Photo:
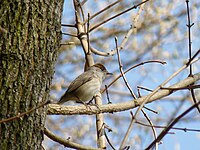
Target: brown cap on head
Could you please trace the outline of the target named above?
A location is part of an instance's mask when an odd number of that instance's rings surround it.
[[[105,66],[101,65],[103,64],[98,63],[94,65],[92,65],[99,68],[103,71],[107,70],[106,69]]]
[[[105,66],[99,63],[96,64],[92,66],[94,66],[99,68],[103,71],[107,72],[107,75],[112,75],[112,73],[109,73],[105,67]]]

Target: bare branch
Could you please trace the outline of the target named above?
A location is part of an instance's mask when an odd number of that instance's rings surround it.
[[[158,139],[156,139],[144,150],[150,150],[155,144],[156,143],[160,141],[168,132],[177,122],[192,110],[200,104],[200,100],[199,102],[193,105],[189,108],[176,118],[175,118],[173,122],[172,122],[167,126],[168,127],[164,129],[157,138]]]
[[[155,140],[157,138],[157,134],[154,126],[152,122],[148,116],[144,111],[143,109],[142,112],[145,117],[149,123],[151,128],[152,128],[153,133]],[[155,143],[156,146],[154,147],[156,147],[155,150],[158,150],[158,142]]]
[[[91,110],[86,109],[85,106],[79,105],[81,106],[64,106],[53,104],[49,104],[48,110],[48,114],[51,115],[92,115],[100,113],[110,113],[123,111],[128,110],[135,108],[143,103],[146,98],[150,96],[148,95],[137,99],[134,101],[125,102],[121,103],[113,104],[102,105],[98,108],[95,106],[90,106]],[[169,87],[172,88],[187,87],[187,86],[192,84],[200,80],[200,73],[196,73],[198,74],[195,74],[191,77],[187,77],[187,78]],[[148,103],[152,102],[156,100],[160,100],[160,99],[165,97],[168,95],[172,94],[172,90],[163,89],[162,91],[162,89],[148,99]]]
[[[121,75],[124,81],[124,83],[125,83],[133,98],[136,99],[136,97],[131,88],[124,74],[124,71],[123,70],[121,61],[119,52],[118,48],[117,39],[115,36],[116,51],[117,49],[118,62]]]
[[[74,27],[75,29],[76,25],[66,24],[61,24],[61,26],[66,27]]]
[[[157,60],[150,60],[148,61],[142,62],[131,67],[127,69],[124,73],[125,74],[131,70],[139,66],[150,63],[155,63],[166,64],[166,62]],[[119,75],[107,86],[108,88],[114,84],[120,77],[122,77],[121,73],[120,75]],[[105,92],[105,89],[103,89],[101,93]]]
[[[184,131],[185,132],[189,132],[187,131],[194,132],[200,132],[200,130],[198,129],[185,128],[173,127],[171,129]],[[150,125],[137,121],[136,122],[137,124],[148,127],[152,127],[152,125]],[[154,128],[162,128],[166,129],[168,127],[166,126],[153,125]]]
[[[65,147],[77,149],[82,150],[99,150],[101,149],[93,148],[88,146],[84,146],[77,143],[73,142],[69,140],[66,140],[62,138],[57,136],[57,135],[54,134],[46,128],[44,128],[44,131],[45,135],[54,141],[59,143],[65,146]]]
[[[147,2],[148,1],[150,0],[146,0],[138,4],[133,6],[126,10],[121,12],[122,13],[119,13],[103,21],[98,24],[93,26],[90,30],[90,32],[102,25],[112,20],[113,19],[126,13],[133,9],[137,9],[137,7]]]
[[[91,16],[90,20],[91,20],[100,14],[107,10],[111,8],[115,5],[121,1],[123,0],[118,0],[114,2],[107,6],[103,9],[99,11],[93,15]],[[87,20],[83,23],[85,24],[88,20]]]
[[[47,102],[43,102],[43,103],[38,105],[38,106],[35,107],[30,109],[31,110],[25,111],[27,112],[18,113],[18,115],[8,118],[0,120],[0,124],[3,123],[12,121],[16,119],[20,119],[19,118],[24,116],[25,115],[29,114],[38,109],[45,106],[46,105],[50,103],[50,101],[45,101]]]
[[[104,149],[106,148],[105,137],[103,130],[104,132],[104,118],[103,113],[99,113],[97,114],[96,115],[96,122],[97,138],[97,142],[98,148]],[[95,98],[96,106],[97,104],[99,108],[102,104],[102,100],[100,95],[98,96],[96,96]]]

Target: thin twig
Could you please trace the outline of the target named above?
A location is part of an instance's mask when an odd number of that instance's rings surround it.
[[[107,98],[108,102],[108,104],[111,104],[112,103],[109,98],[109,93],[108,92],[107,85],[105,85],[106,93]]]
[[[177,122],[192,110],[197,106],[200,104],[200,100],[199,102],[193,105],[189,108],[176,118],[175,117],[174,121],[171,122],[167,127],[168,128],[166,128],[161,132],[157,138],[158,139],[156,139],[144,150],[150,150],[155,144],[155,143],[160,141],[168,132]]]
[[[112,50],[108,52],[103,52],[96,49],[92,47],[90,47],[90,50],[95,54],[102,56],[114,56],[112,55],[116,54],[116,49],[114,50]],[[122,50],[123,49],[125,45],[128,40],[128,39],[132,33],[133,31],[132,24],[131,26],[124,38],[121,44],[118,48],[120,50]]]
[[[191,59],[192,51],[192,39],[191,32],[191,28],[194,24],[193,22],[191,25],[190,13],[189,4],[189,0],[186,0],[187,15],[188,20],[188,24],[186,25],[188,28],[188,45],[189,45],[188,49],[189,53],[188,51],[189,55],[189,60]],[[192,89],[190,90],[192,97],[192,99],[194,103],[197,103],[197,101],[195,97],[194,90]],[[192,65],[189,66],[190,70],[189,76],[192,76],[193,72],[192,74]],[[200,109],[198,105],[197,108],[197,109],[200,114]]]
[[[142,112],[145,117],[149,123],[151,128],[152,128],[153,133],[155,140],[157,138],[157,134],[153,124],[152,122],[144,110],[142,110]],[[158,142],[156,142],[156,146],[155,150],[158,150]]]
[[[66,24],[61,24],[61,26],[68,27],[74,27],[75,29],[76,25]]]
[[[12,121],[16,119],[18,119],[23,116],[27,114],[29,114],[37,109],[38,109],[50,103],[50,101],[45,101],[47,102],[44,102],[35,107],[30,109],[31,110],[25,111],[27,112],[18,113],[18,115],[8,118],[0,120],[0,123],[3,123]]]
[[[103,21],[98,24],[93,26],[90,30],[90,32],[102,25],[106,23],[119,16],[124,14],[133,9],[137,9],[137,7],[147,2],[148,1],[150,0],[146,0],[142,2],[127,9],[128,10],[122,11],[122,12],[115,15]]]
[[[191,93],[192,99],[194,103],[194,104],[198,102],[197,101],[194,91],[194,89],[191,89]],[[200,113],[200,107],[198,106],[196,107],[199,113]]]
[[[151,92],[154,91],[145,87],[139,86],[137,86],[137,88],[141,89]]]
[[[131,121],[125,135],[125,137],[124,137],[120,146],[120,150],[123,150],[125,148],[125,144],[132,129],[132,125],[134,121],[135,123],[135,119],[133,115],[132,111],[130,111],[131,115]]]
[[[195,59],[200,52],[200,48],[193,56],[186,64],[187,68],[189,66],[194,59],[194,57]]]
[[[90,38],[89,34],[90,20],[90,13],[88,13],[88,17],[87,21],[88,19],[87,26],[87,36],[88,50],[88,55],[91,55],[90,46]]]
[[[105,130],[105,128],[107,128],[109,133],[110,132],[113,130],[104,123],[104,127],[105,125],[104,130],[104,134],[108,143],[111,147],[113,150],[115,150],[115,149],[111,142],[110,141],[108,136]]]
[[[189,1],[190,0],[186,0],[187,15],[188,19],[188,24],[186,25],[188,28],[188,41],[189,47],[188,47],[189,61],[191,59],[192,51],[192,41],[191,32],[191,28],[194,24],[193,22],[191,25],[190,16]],[[189,69],[190,67],[190,75],[192,75],[192,65],[190,65]]]
[[[76,5],[80,8],[82,17],[82,22],[86,21],[85,20],[85,18],[82,6],[80,2],[80,0],[77,0],[78,4],[77,2],[78,5]],[[86,31],[86,26],[84,25],[83,24],[84,28],[85,33]]]
[[[133,31],[133,27],[134,26],[130,25],[130,29],[129,29],[127,34],[125,36],[119,48],[119,50],[123,49],[128,40],[131,35]]]
[[[75,35],[68,33],[61,33],[64,35],[72,36],[73,37],[77,37],[77,35]]]
[[[191,132],[200,132],[200,129],[195,129],[185,128],[173,127],[170,129],[177,130],[178,130],[186,132],[190,131]],[[136,122],[137,124],[148,127],[152,127],[152,125],[147,124],[137,121]],[[154,128],[160,128],[165,129],[168,127],[166,126],[153,125]]]
[[[145,4],[141,5],[137,13],[135,18],[134,19],[133,25],[131,25],[129,31],[128,29],[128,33],[127,33],[122,41],[121,46],[120,44],[119,50],[122,50],[126,44],[129,38],[133,32],[136,33],[137,31],[137,23],[139,19],[139,17],[143,9],[144,5]],[[111,56],[115,54],[116,52],[116,50],[113,50],[109,52],[103,52],[96,49],[92,47],[90,47],[91,51],[95,54],[102,56]],[[134,28],[133,26],[134,24]]]
[[[156,111],[144,106],[145,109],[152,112],[156,114],[158,114],[158,112],[156,112]],[[140,91],[138,87],[137,85],[138,97],[141,97]]]
[[[165,89],[176,90],[181,90],[188,89],[186,90],[190,89],[189,90],[191,89],[195,89],[200,88],[200,85],[189,85],[189,86],[181,88],[171,88],[161,87],[161,89]]]
[[[80,4],[82,7],[87,1],[87,0],[83,0]]]
[[[107,134],[104,129],[104,133],[107,141],[109,145],[110,145],[113,150],[116,150],[110,141],[108,136],[107,135]]]
[[[149,108],[144,106],[145,109],[153,113],[158,114],[158,112]]]
[[[118,0],[114,2],[104,8],[91,16],[90,20],[91,20],[97,16],[98,15],[109,9],[121,1],[123,0]],[[87,21],[87,20],[84,22],[84,25]]]
[[[150,63],[159,63],[164,65],[165,64],[167,63],[165,61],[155,60],[148,60],[150,61],[145,61],[130,67],[131,68],[129,68],[123,73],[125,74],[131,70],[139,66]],[[108,85],[107,87],[109,88],[111,86],[121,77],[123,76],[121,74],[119,75],[109,84]],[[105,89],[103,89],[101,93],[105,92]]]
[[[124,81],[124,83],[125,83],[133,98],[136,99],[137,98],[133,92],[124,74],[123,68],[122,67],[122,63],[120,57],[119,49],[118,48],[118,44],[117,37],[115,37],[116,51],[117,49],[118,62],[121,75]]]

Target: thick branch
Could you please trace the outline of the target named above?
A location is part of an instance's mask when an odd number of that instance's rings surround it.
[[[49,104],[48,110],[48,114],[51,115],[79,115],[81,114],[91,115],[99,113],[107,113],[118,112],[127,110],[132,109],[140,105],[148,95],[131,101],[114,104],[112,104],[102,105],[97,108],[96,106],[90,106],[91,110],[88,110],[85,106],[79,105],[81,106],[62,106],[54,104]],[[196,73],[198,74],[195,74],[191,77],[187,77],[187,78],[169,87],[170,88],[183,88],[195,83],[196,81],[200,80],[200,73]],[[149,99],[148,103],[152,102],[159,99],[163,98],[169,95],[174,92],[175,92],[175,90],[167,89],[161,89]]]

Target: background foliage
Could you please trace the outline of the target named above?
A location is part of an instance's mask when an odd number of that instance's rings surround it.
[[[132,25],[134,30],[124,47],[120,52],[124,70],[136,64],[149,60],[157,60],[166,61],[167,65],[162,65],[154,63],[146,64],[135,69],[126,74],[129,83],[136,94],[138,85],[150,89],[154,89],[179,68],[185,64],[188,59],[188,34],[186,5],[185,1],[179,1],[173,0],[161,1],[151,0],[146,2],[140,13],[138,8],[130,11],[108,22],[96,29],[90,32],[90,46],[103,52],[110,52],[115,49],[115,43],[114,38],[117,37],[120,45]],[[82,46],[77,38],[73,36],[63,35],[62,45],[60,49],[60,54],[57,62],[55,74],[51,92],[51,99],[58,100],[67,88],[67,85],[77,76],[83,72],[84,68],[85,58]],[[69,138],[74,141],[85,145],[96,146],[96,139],[95,116],[80,115],[74,116],[48,116],[46,122],[46,127],[65,139]],[[146,111],[154,125],[166,125],[167,123],[189,107],[193,103],[189,90],[181,90],[161,100],[145,105],[158,112],[158,114]],[[123,112],[110,114],[104,114],[105,122],[114,131],[108,133],[109,138],[113,145],[117,148],[121,142],[130,122],[130,114],[128,110]],[[200,137],[198,132],[189,132],[185,133],[181,131],[172,130],[173,134],[167,135],[160,146],[161,149],[189,149],[191,144],[195,150],[200,146],[198,141]],[[137,124],[131,134],[127,144],[131,146],[131,149],[144,149],[153,139],[152,131],[149,127],[145,127]],[[192,28],[192,55],[200,48],[199,37],[200,33],[199,26],[200,1],[190,1],[190,7],[191,20],[194,25]],[[113,104],[132,100],[133,99],[122,79],[119,79],[109,90],[109,97]],[[119,3],[105,12],[90,20],[90,28],[102,21],[112,16],[141,2],[142,1],[132,1],[126,0]],[[101,56],[93,54],[95,62],[100,62],[104,64],[110,72],[114,73],[114,76],[107,79],[103,85],[110,83],[120,72],[118,66],[117,55],[107,56]],[[82,7],[86,19],[89,12],[91,17],[95,13],[104,8],[113,2],[105,0],[95,1],[87,1]],[[179,122],[176,126],[186,128],[199,128],[199,112],[195,109],[188,115]],[[75,24],[75,20],[74,9],[72,1],[65,1],[62,22],[64,24]],[[44,146],[48,149],[63,149],[62,145],[53,142],[45,137]],[[186,69],[175,78],[169,82],[167,86],[182,80],[188,76],[188,69]],[[76,35],[77,29],[63,26],[61,32]],[[193,73],[199,72],[199,61],[193,65]],[[141,114],[138,121],[147,123],[146,118]],[[150,93],[149,91],[143,90],[139,90],[142,96]],[[108,103],[105,92],[103,95],[103,104]],[[199,98],[199,88],[195,92],[197,98]],[[67,105],[77,105],[70,101]],[[159,134],[162,129],[156,129]]]

